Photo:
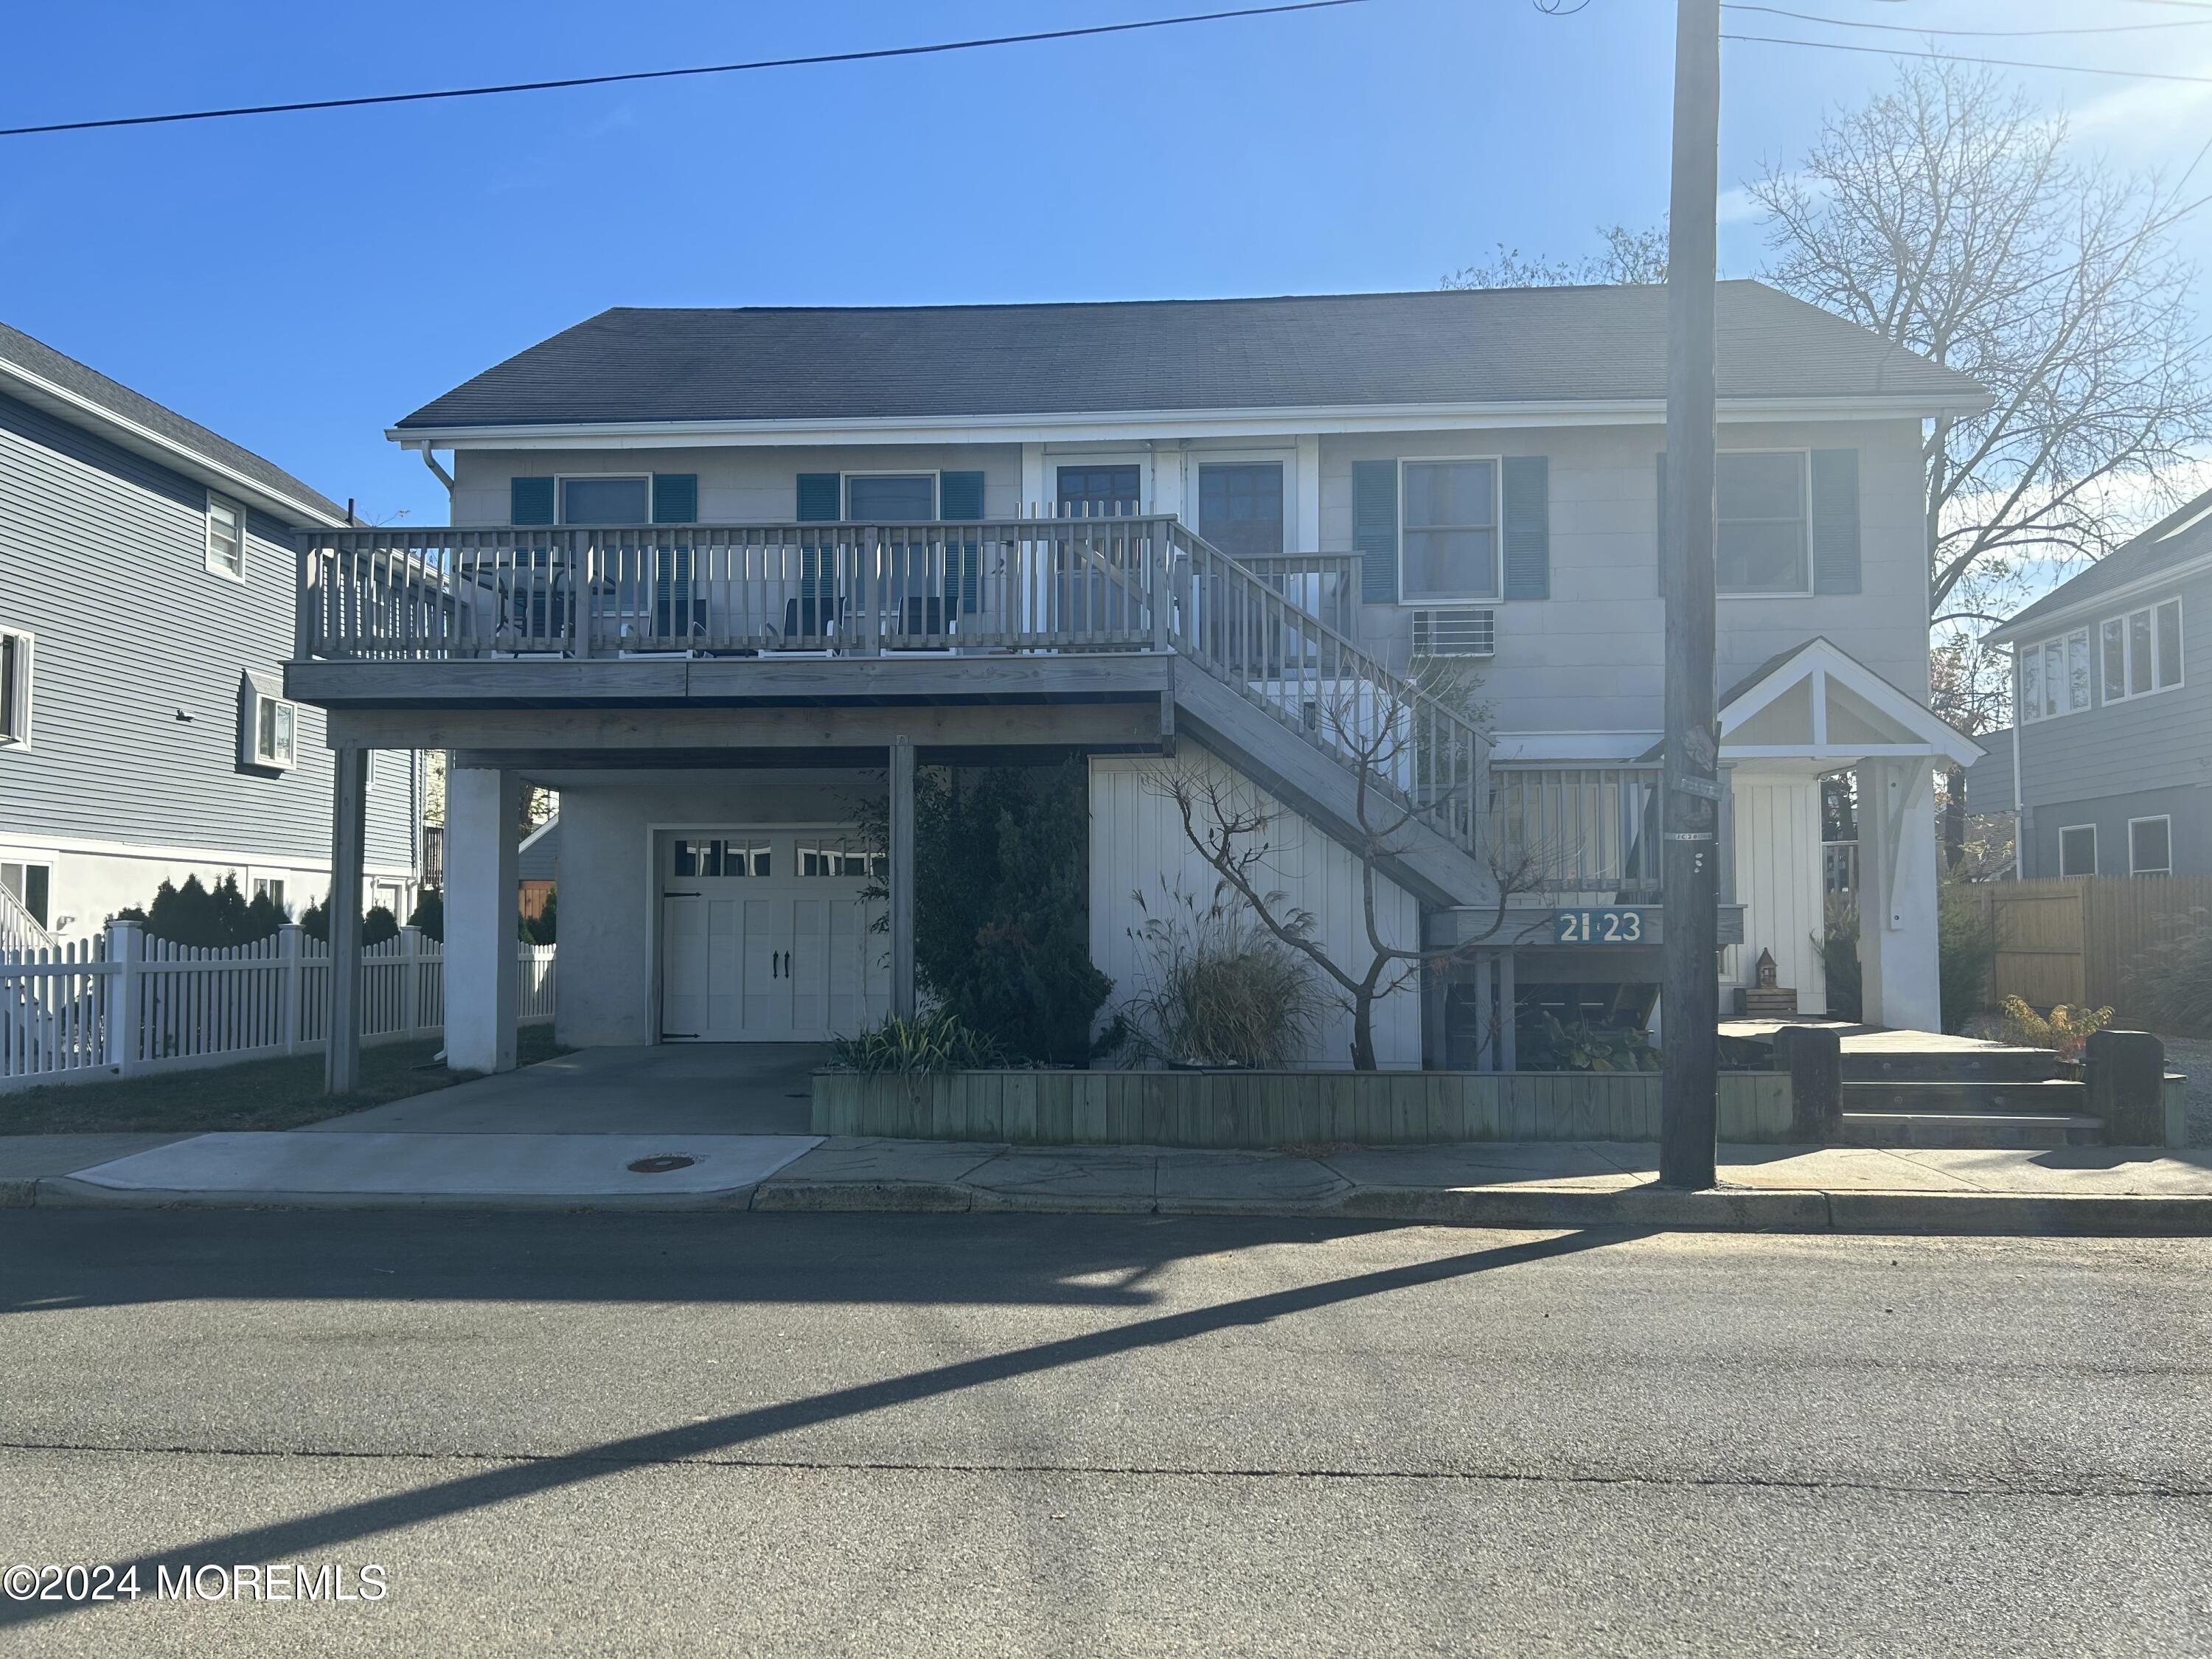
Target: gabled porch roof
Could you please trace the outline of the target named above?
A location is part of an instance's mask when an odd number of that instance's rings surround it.
[[[1719,697],[1723,760],[1785,759],[1824,761],[1840,766],[1863,759],[1926,757],[1967,766],[1984,755],[1983,749],[1908,695],[1824,637],[1816,636],[1759,665]]]

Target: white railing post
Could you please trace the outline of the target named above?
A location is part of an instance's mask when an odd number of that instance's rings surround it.
[[[302,957],[302,928],[296,923],[282,924],[277,933],[279,1022],[278,1040],[283,1054],[289,1058],[303,1051],[302,1012],[306,978]]]
[[[104,977],[108,995],[105,1036],[106,1064],[119,1074],[130,1075],[140,1069],[141,979],[143,957],[143,931],[141,922],[126,920],[107,923],[106,956],[113,967]]]

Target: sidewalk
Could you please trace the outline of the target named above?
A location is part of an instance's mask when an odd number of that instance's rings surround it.
[[[787,1135],[380,1133],[325,1130],[195,1136],[32,1136],[0,1138],[0,1207],[104,1205],[402,1207],[422,1205],[572,1210],[746,1208],[765,1212],[1021,1212],[1292,1217],[1543,1228],[1607,1224],[1784,1231],[2212,1234],[2212,1149],[2165,1153],[2095,1146],[2036,1151],[1723,1146],[1719,1188],[1693,1194],[1656,1188],[1654,1146],[1615,1141],[1331,1149],[1311,1156],[1139,1147],[1052,1147]]]

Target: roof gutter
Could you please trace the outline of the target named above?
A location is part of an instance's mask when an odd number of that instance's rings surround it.
[[[295,523],[343,529],[349,523],[343,513],[313,505],[272,487],[203,452],[115,412],[6,358],[0,358],[0,380],[13,383],[25,400],[100,434],[136,453],[180,468],[206,482],[211,479],[227,491]]]
[[[2204,553],[2156,569],[2110,588],[2072,599],[2047,611],[2015,617],[1982,636],[1982,644],[2015,646],[2026,638],[2092,617],[2110,607],[2123,605],[2143,594],[2212,568],[2212,549]]]
[[[1397,431],[1664,424],[1665,401],[1657,397],[1609,399],[1546,399],[1505,402],[941,415],[760,420],[556,422],[387,428],[386,438],[408,448],[598,448],[777,446],[799,442],[899,443],[921,441],[981,442],[1122,441],[1138,440]],[[1924,418],[1977,412],[1988,405],[1985,393],[1953,398],[1901,396],[1723,399],[1719,416],[1726,422]]]

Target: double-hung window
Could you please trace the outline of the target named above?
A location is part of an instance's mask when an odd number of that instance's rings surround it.
[[[2059,876],[2063,877],[2094,876],[2097,872],[2097,832],[2094,824],[2064,826],[2059,831]]]
[[[575,477],[561,478],[561,522],[573,525],[635,526],[650,522],[650,477],[642,475],[632,477]]]
[[[51,865],[22,861],[0,861],[0,889],[5,889],[22,907],[40,927],[51,927]]]
[[[246,516],[242,507],[219,495],[210,494],[207,503],[205,527],[205,562],[208,571],[242,581],[245,576],[245,547]]]
[[[936,517],[936,476],[933,473],[905,474],[846,474],[846,517],[849,522],[892,526],[932,522]]]
[[[2100,629],[2103,696],[2108,703],[2173,689],[2183,684],[2181,600],[2178,598],[2150,605],[2104,621]]]
[[[240,763],[249,768],[287,769],[297,764],[298,707],[281,696],[281,683],[274,674],[248,669],[241,684],[242,723]]]
[[[2136,876],[2166,876],[2172,873],[2170,816],[2160,816],[2130,819],[2129,830],[2130,874]]]
[[[1808,512],[1810,457],[1807,451],[1721,453],[1716,459],[1716,577],[1718,593],[1738,596],[1795,596],[1811,592]]]
[[[27,746],[31,735],[33,638],[29,633],[0,628],[0,746]]]
[[[2020,659],[2019,708],[2024,724],[2087,710],[2091,705],[2090,635],[2086,628],[2021,648]]]
[[[1497,599],[1501,592],[1498,562],[1499,466],[1496,459],[1408,459],[1401,463],[1401,512],[1400,596],[1404,602]]]

